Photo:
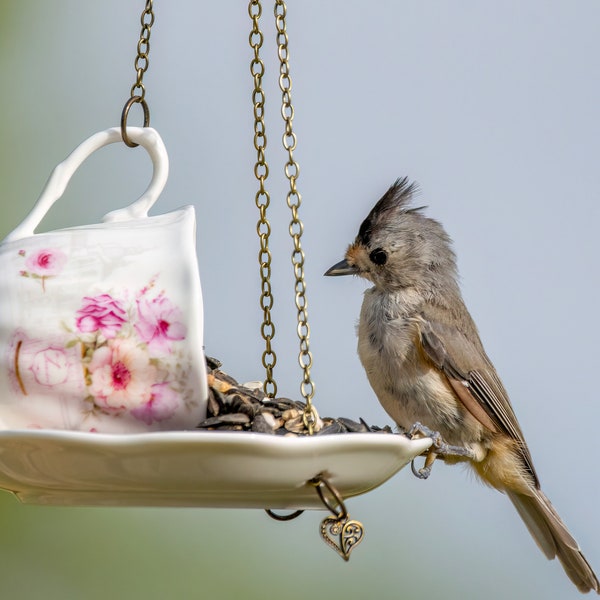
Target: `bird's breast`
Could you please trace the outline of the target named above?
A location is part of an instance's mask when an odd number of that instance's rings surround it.
[[[391,299],[367,292],[362,306],[358,329],[358,353],[370,383],[383,407],[393,420],[405,430],[418,421],[452,439],[464,423],[464,412],[444,375],[424,357],[419,342],[420,336],[416,311],[412,311]]]

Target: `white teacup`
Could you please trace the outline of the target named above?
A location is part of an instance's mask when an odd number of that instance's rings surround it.
[[[22,223],[0,243],[0,429],[42,428],[123,433],[192,428],[205,418],[207,397],[206,370],[203,349],[203,308],[195,245],[195,214],[192,206],[158,216],[148,216],[148,211],[162,191],[168,177],[168,157],[163,142],[155,129],[130,127],[127,134],[146,149],[152,160],[155,172],[145,193],[132,205],[104,216],[103,223],[37,234],[33,232],[52,205],[61,196],[72,174],[91,153],[107,144],[122,141],[119,127],[100,132],[85,141],[55,168],[36,205]]]

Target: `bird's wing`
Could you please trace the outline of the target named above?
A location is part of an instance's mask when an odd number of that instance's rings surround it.
[[[430,320],[421,320],[420,325],[422,347],[429,358],[446,376],[453,389],[465,407],[479,422],[492,431],[501,432],[518,442],[525,465],[538,485],[538,480],[530,453],[515,414],[509,400],[508,395],[493,366],[483,350],[478,348],[457,328]]]

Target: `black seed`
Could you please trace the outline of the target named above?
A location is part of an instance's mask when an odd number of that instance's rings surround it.
[[[362,423],[359,423],[350,419],[344,418],[342,417],[337,420],[350,432],[356,433],[357,432],[369,432],[369,427]]]

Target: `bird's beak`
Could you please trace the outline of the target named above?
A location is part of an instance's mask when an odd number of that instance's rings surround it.
[[[356,267],[349,264],[346,259],[344,259],[337,263],[328,269],[324,274],[326,276],[340,276],[358,274],[358,270]]]

